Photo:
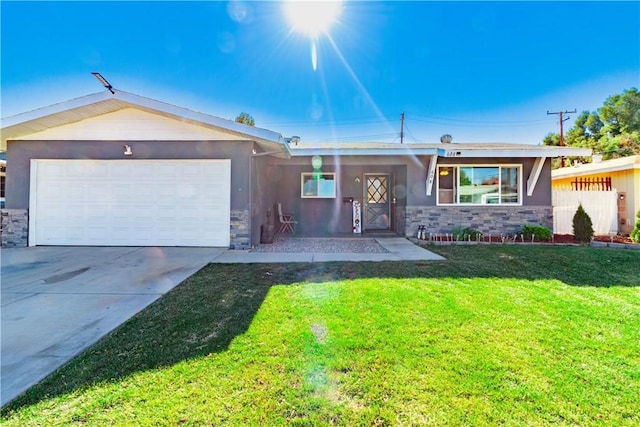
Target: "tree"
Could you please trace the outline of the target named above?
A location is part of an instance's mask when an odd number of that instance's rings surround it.
[[[583,111],[576,119],[573,127],[567,132],[566,141],[566,146],[575,146],[591,148],[596,148],[603,124],[597,112]]]
[[[589,243],[592,238],[594,233],[592,225],[592,221],[590,217],[584,209],[580,203],[579,206],[575,214],[574,214],[572,222],[573,226],[574,239],[582,243]]]
[[[557,133],[549,133],[544,137],[543,141],[543,145],[548,146],[559,146],[560,144],[560,135]]]
[[[244,124],[250,126],[255,126],[255,122],[252,116],[247,113],[243,112],[242,112],[235,118],[235,122]]]
[[[606,99],[603,106],[599,110],[600,115],[605,125],[603,130],[613,136],[636,131],[640,131],[640,92],[635,88],[631,88],[620,94],[613,95]]]
[[[604,159],[608,159],[640,154],[640,92],[635,87],[624,91],[620,94],[611,95],[606,99],[601,107],[595,111],[583,111],[576,119],[574,125],[567,133],[565,137],[565,145],[590,148],[602,154]],[[559,146],[559,133],[548,133],[543,140],[543,145]],[[557,167],[559,162],[553,162],[552,167]]]
[[[636,222],[633,230],[630,235],[631,240],[636,243],[640,243],[640,211],[638,211],[636,215]]]

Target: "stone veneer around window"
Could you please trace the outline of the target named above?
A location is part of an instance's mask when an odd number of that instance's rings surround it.
[[[523,225],[539,225],[553,230],[553,208],[545,206],[495,206],[487,207],[465,206],[407,206],[405,215],[406,221],[404,232],[405,237],[416,237],[419,226],[424,225],[427,233],[441,234],[452,233],[455,228],[465,228],[469,227],[479,231],[486,235],[505,235],[514,234],[520,230]],[[401,234],[399,228],[397,234]]]

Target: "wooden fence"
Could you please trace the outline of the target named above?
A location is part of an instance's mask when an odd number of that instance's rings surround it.
[[[552,198],[554,222],[553,231],[556,234],[573,234],[573,217],[579,205],[582,204],[582,206],[592,220],[595,235],[605,235],[618,232],[618,215],[617,202],[618,194],[616,190],[602,191],[604,190],[584,190],[580,191],[562,190],[552,190]]]
[[[576,177],[571,183],[571,189],[575,191],[612,191],[611,177]]]

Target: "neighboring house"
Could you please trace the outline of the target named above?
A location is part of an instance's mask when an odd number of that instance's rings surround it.
[[[209,246],[248,248],[260,243],[261,225],[268,223],[267,212],[277,217],[276,203],[281,202],[284,211],[296,216],[296,234],[323,236],[352,233],[352,200],[362,202],[362,232],[386,232],[403,236],[415,236],[419,225],[424,225],[428,233],[451,233],[455,227],[472,227],[489,234],[513,233],[526,223],[552,227],[550,158],[561,156],[590,156],[590,149],[507,144],[406,144],[358,143],[306,144],[267,130],[252,127],[120,91],[107,91],[3,119],[1,151],[7,150],[6,207],[2,212],[2,245]],[[14,231],[7,234],[7,224],[12,224]]]
[[[552,170],[552,190],[570,189],[574,191],[601,190],[617,190],[617,211],[619,232],[623,234],[629,234],[633,229],[637,212],[640,211],[640,155],[626,157],[603,161],[594,155],[592,163],[584,164]]]

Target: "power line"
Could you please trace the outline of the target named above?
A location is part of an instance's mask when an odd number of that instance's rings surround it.
[[[305,127],[314,126],[322,127],[335,126],[343,126],[376,123],[382,123],[386,121],[390,121],[390,117],[385,116],[383,117],[373,117],[364,117],[360,118],[326,121],[298,120],[300,121],[273,121],[261,122],[262,124],[271,126],[280,125],[284,126],[289,125],[297,125]]]
[[[414,143],[415,142],[419,142],[416,137],[415,137],[411,131],[408,126],[405,125],[405,127],[407,131],[411,137]]]
[[[325,138],[317,139],[317,141],[335,142],[342,141],[355,141],[369,139],[385,139],[396,138],[397,140],[398,134],[396,133],[388,133],[384,134],[364,135],[345,136],[341,137]]]
[[[420,121],[431,122],[427,120],[421,120],[414,117],[421,117],[427,119],[431,119],[439,121],[452,122],[470,123],[483,124],[514,124],[541,123],[546,121],[542,119],[528,120],[480,120],[462,119],[456,118],[442,117],[430,115],[419,114],[410,112],[413,120]]]
[[[463,122],[459,123],[443,121],[439,120],[427,120],[412,118],[412,120],[418,122],[435,124],[442,125],[459,127],[466,128],[485,128],[508,127],[520,126],[521,127],[536,126],[536,125],[544,122],[544,120],[532,121],[524,121],[516,122],[518,121],[504,122],[489,122],[484,123],[480,122]]]

